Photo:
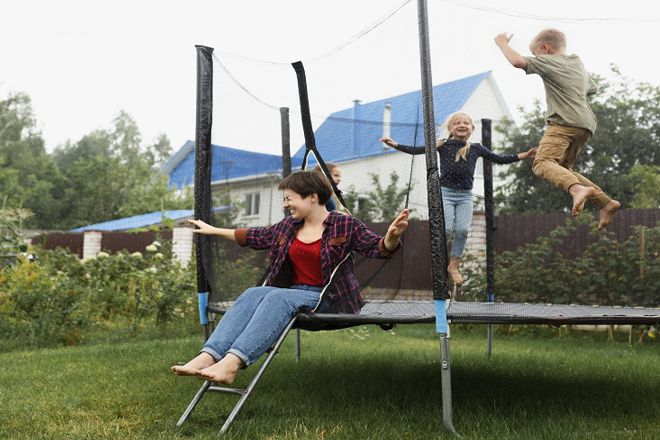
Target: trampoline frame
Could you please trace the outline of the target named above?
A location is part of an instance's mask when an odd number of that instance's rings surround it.
[[[494,303],[494,256],[492,235],[494,228],[492,201],[492,168],[484,166],[487,232],[487,303],[461,303],[450,300],[447,281],[447,254],[435,149],[435,139],[431,81],[426,0],[418,0],[418,10],[425,136],[429,194],[429,215],[432,249],[441,249],[432,253],[433,283],[434,301],[418,301],[429,307],[429,311],[418,315],[368,313],[374,301],[368,302],[358,315],[335,314],[312,314],[300,313],[293,317],[282,332],[246,388],[218,386],[209,381],[204,381],[176,424],[178,428],[186,421],[201,399],[209,391],[240,395],[239,399],[220,429],[220,434],[227,432],[281,347],[291,329],[296,328],[296,359],[300,361],[301,351],[299,330],[329,330],[361,325],[373,324],[391,328],[394,324],[435,323],[440,343],[441,378],[443,423],[446,430],[458,436],[453,424],[451,382],[450,323],[488,324],[488,344],[487,355],[491,355],[492,339],[492,324],[546,324],[558,326],[568,324],[660,324],[660,309],[600,307],[601,314],[585,313],[591,306]],[[195,161],[195,217],[209,223],[211,214],[210,197],[203,193],[210,188],[210,139],[211,133],[213,68],[211,59],[213,48],[197,45],[197,115]],[[210,314],[223,314],[227,309],[208,302],[209,284],[201,264],[203,248],[209,244],[196,234],[197,277],[199,316],[207,338],[211,332]],[[328,174],[324,163],[315,148],[306,94],[306,83],[301,86],[299,74],[299,87],[305,135],[308,153],[311,145],[324,171]],[[547,308],[554,313],[509,315],[493,313],[504,307],[526,307]],[[490,119],[482,121],[482,140],[485,146],[490,147]],[[457,307],[474,307],[489,308],[491,313],[478,314],[468,311],[452,311],[452,306]],[[573,308],[586,311],[581,315],[569,316],[560,312]],[[634,313],[630,310],[641,310],[650,312]],[[302,65],[296,67],[297,74]]]

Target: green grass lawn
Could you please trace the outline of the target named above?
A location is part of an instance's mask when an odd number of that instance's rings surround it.
[[[493,357],[487,359],[485,352],[485,329],[454,327],[452,336],[454,423],[460,433],[470,439],[660,439],[660,341],[629,346],[625,334],[615,334],[615,341],[609,343],[605,334],[563,333],[538,327],[508,335],[496,332]],[[373,326],[330,332],[302,333],[303,360],[296,364],[290,337],[245,406],[226,438],[235,439],[410,439],[453,438],[443,432],[440,398],[439,344],[432,325],[398,326],[394,331],[384,332]],[[168,366],[193,356],[201,345],[201,337],[179,338],[0,353],[0,439],[206,439],[214,438],[237,397],[214,393],[207,393],[182,429],[173,426],[200,384],[200,380],[171,376]],[[244,370],[239,385],[254,371]]]

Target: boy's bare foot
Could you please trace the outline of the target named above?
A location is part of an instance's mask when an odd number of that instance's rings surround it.
[[[571,214],[572,217],[577,217],[581,213],[584,208],[586,202],[596,194],[596,191],[593,187],[589,187],[578,184],[574,184],[569,188],[569,192],[573,198],[573,204]]]
[[[216,362],[214,358],[209,354],[205,352],[201,352],[198,356],[194,358],[184,365],[176,365],[171,367],[171,371],[176,375],[189,376],[199,376],[202,369],[206,368],[215,364]]]
[[[236,375],[242,364],[241,359],[229,352],[222,360],[208,367],[201,370],[197,376],[204,379],[217,383],[230,384],[234,382]]]
[[[600,209],[599,223],[597,229],[601,230],[611,223],[614,217],[621,206],[619,202],[615,200],[610,200],[607,204]]]

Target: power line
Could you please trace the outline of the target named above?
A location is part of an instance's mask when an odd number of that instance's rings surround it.
[[[316,62],[333,55],[362,38],[385,22],[406,6],[406,5],[413,0],[405,0],[398,6],[384,15],[373,23],[364,28],[345,41],[333,48],[319,55],[299,60],[305,63],[311,63]],[[248,61],[265,63],[281,67],[285,66],[290,67],[291,63],[241,55],[229,52],[218,51],[216,52],[222,55],[242,59]]]
[[[262,99],[252,92],[237,79],[220,59],[213,53],[213,58],[220,66],[234,83],[250,97],[262,105],[272,110],[279,112],[280,107],[270,103]],[[320,119],[357,124],[381,126],[385,123],[381,120],[374,120],[360,119],[312,113],[311,116]],[[389,125],[393,127],[415,127],[419,125],[423,125],[423,123],[390,121]],[[289,110],[293,113],[300,114],[300,113],[295,107]],[[474,121],[475,126],[477,126],[482,122],[479,120]],[[497,119],[492,119],[493,122],[500,122],[503,120]]]
[[[440,0],[440,1],[461,7],[488,13],[532,20],[541,21],[572,23],[654,23],[659,21],[659,18],[639,17],[563,17],[539,15],[501,8],[495,8],[480,4],[468,1],[448,0]]]

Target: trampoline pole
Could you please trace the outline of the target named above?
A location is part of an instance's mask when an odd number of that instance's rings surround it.
[[[213,103],[213,69],[212,56],[213,48],[196,44],[197,60],[197,85],[196,108],[194,196],[194,218],[211,224],[212,200],[210,187],[212,166],[211,159],[211,138]],[[209,240],[195,233],[196,278],[197,284],[199,315],[200,324],[204,327],[205,339],[210,336],[210,329],[207,312],[208,295],[211,290],[203,262],[203,247],[209,247]]]
[[[455,435],[459,436],[453,425],[452,393],[451,388],[451,365],[449,335],[445,333],[441,333],[439,336],[440,340],[441,360],[441,368],[442,402],[443,422],[446,430]]]
[[[300,362],[301,356],[301,333],[300,329],[296,329],[295,350],[296,362]]]
[[[493,178],[492,163],[489,161],[483,161],[484,189],[485,209],[486,231],[486,256],[487,290],[487,302],[494,303],[494,238],[495,226],[494,215],[493,192]],[[492,121],[489,119],[482,119],[482,145],[492,151]],[[493,333],[493,325],[488,323],[487,330],[487,349],[486,354],[490,357],[492,353]]]
[[[450,335],[449,322],[447,318],[447,310],[449,306],[450,300],[435,300],[436,327],[436,331],[439,335],[441,360],[441,376],[442,402],[443,422],[446,430],[455,435],[459,436],[453,425],[453,419],[451,379]]]

